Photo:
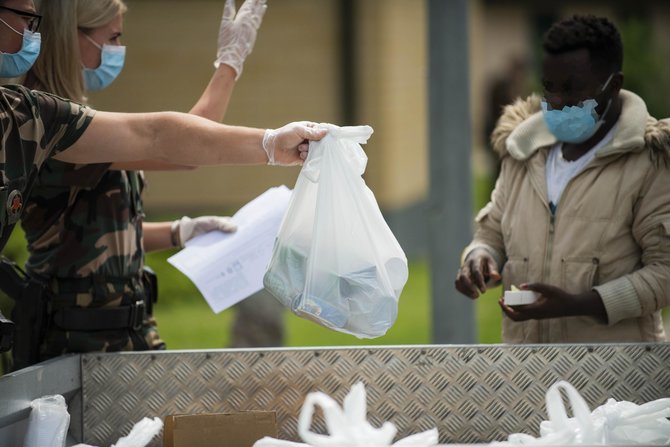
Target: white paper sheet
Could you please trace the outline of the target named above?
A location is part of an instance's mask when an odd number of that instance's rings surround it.
[[[203,295],[214,312],[218,313],[259,291],[263,288],[263,277],[271,256],[274,242],[291,196],[291,190],[284,185],[271,188],[241,208],[233,217],[239,228],[235,233],[226,233],[215,231],[197,237],[186,243],[186,247],[168,259],[170,263],[191,279]]]

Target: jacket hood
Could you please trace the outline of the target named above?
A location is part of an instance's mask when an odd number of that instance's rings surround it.
[[[517,160],[525,160],[540,148],[555,144],[557,140],[546,126],[540,107],[541,98],[536,93],[525,99],[519,98],[513,103],[505,107],[491,136],[491,145],[501,159],[508,155]],[[657,120],[649,115],[644,101],[638,95],[626,90],[621,90],[622,110],[612,142],[597,153],[596,157],[603,157],[619,153],[631,152],[646,149],[650,151],[650,157],[654,160],[670,161],[670,119]]]

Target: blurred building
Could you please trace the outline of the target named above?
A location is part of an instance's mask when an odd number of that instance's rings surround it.
[[[254,49],[247,61],[229,107],[225,123],[262,127],[275,127],[294,120],[306,119],[343,125],[370,124],[376,132],[364,148],[370,158],[365,178],[408,255],[422,254],[427,246],[424,212],[428,192],[427,89],[427,0],[268,0],[268,9]],[[485,176],[493,169],[486,142],[487,115],[491,114],[490,86],[506,75],[516,59],[527,64],[527,76],[514,91],[530,91],[536,84],[541,35],[556,18],[576,13],[591,13],[609,16],[624,32],[627,59],[635,63],[626,66],[626,87],[656,98],[656,109],[664,110],[669,77],[662,63],[669,53],[670,1],[590,1],[470,0],[470,61],[452,61],[456,64],[470,63],[474,175]],[[123,41],[128,47],[126,67],[113,86],[90,97],[91,104],[100,109],[131,112],[169,110],[188,111],[198,98],[209,79],[216,50],[216,38],[224,0],[127,0],[129,10],[126,16]],[[148,217],[189,213],[229,213],[269,187],[280,184],[294,185],[299,168],[253,167],[218,167],[178,173],[149,172],[149,188],[145,196]]]

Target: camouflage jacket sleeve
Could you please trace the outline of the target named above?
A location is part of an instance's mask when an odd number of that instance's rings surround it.
[[[33,165],[39,167],[45,159],[70,147],[83,133],[94,115],[94,110],[90,108],[50,94],[30,90],[21,86],[5,86],[2,91],[7,107],[3,107],[3,118],[14,123],[10,131],[16,132],[21,144],[24,157],[28,155],[29,148],[34,148]]]
[[[94,115],[94,110],[86,106],[46,93],[32,91],[31,94],[35,97],[39,115],[44,126],[44,138],[43,143],[48,152],[48,156],[52,156],[67,149],[78,140],[88,126]]]
[[[23,86],[0,86],[0,134],[1,138],[0,153],[0,245],[5,241],[11,229],[21,215],[24,197],[30,188],[30,182],[47,158],[54,154],[66,149],[80,137],[93,117],[94,111],[88,107],[76,104],[54,96],[29,90]]]

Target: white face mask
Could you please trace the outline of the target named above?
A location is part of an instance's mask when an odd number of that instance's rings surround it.
[[[98,91],[103,89],[110,85],[119,75],[124,65],[125,59],[126,47],[119,45],[100,45],[87,35],[83,36],[94,45],[101,50],[101,62],[100,66],[94,69],[83,67],[82,72],[84,79],[86,89],[90,91]]]
[[[23,36],[22,48],[16,53],[8,53],[0,52],[0,77],[5,78],[13,78],[24,74],[30,70],[39,55],[41,47],[41,34],[25,29],[22,34],[0,18],[0,22],[16,33]]]

